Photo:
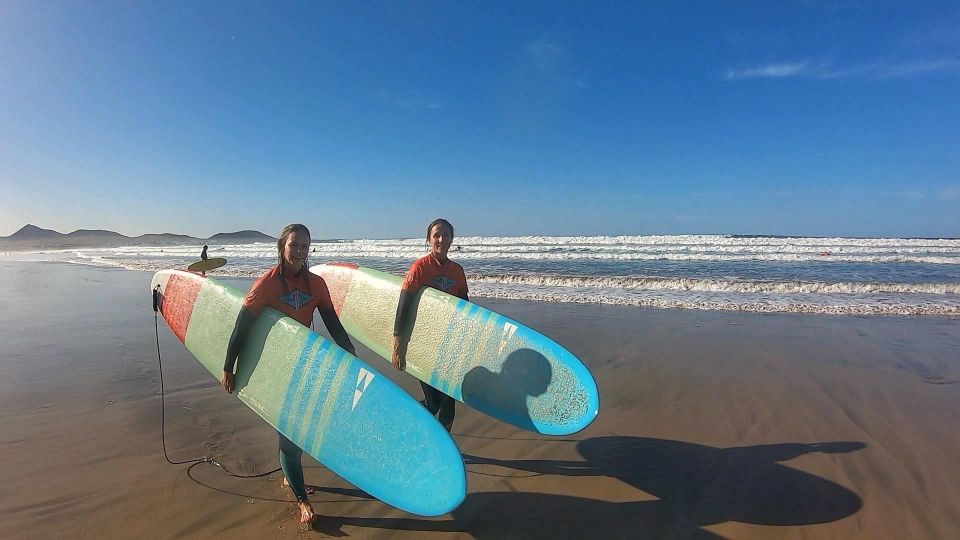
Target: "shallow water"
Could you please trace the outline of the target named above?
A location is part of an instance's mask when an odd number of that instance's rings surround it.
[[[465,267],[472,296],[485,297],[691,309],[847,314],[960,315],[960,239],[945,239],[745,237],[714,235],[680,235],[672,236],[512,237],[458,237],[449,255]],[[133,246],[104,249],[75,249],[15,256],[150,271],[182,267],[198,259],[200,245],[176,246]],[[311,265],[331,261],[350,262],[401,275],[413,260],[427,252],[422,240],[417,239],[315,241],[312,246]],[[276,262],[275,243],[210,244],[209,256],[228,258],[228,265],[213,274],[253,278]]]

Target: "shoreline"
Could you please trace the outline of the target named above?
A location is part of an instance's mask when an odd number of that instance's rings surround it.
[[[922,305],[904,305],[897,307],[886,307],[882,305],[852,305],[842,308],[835,306],[829,310],[824,310],[822,305],[800,303],[784,305],[755,303],[749,304],[715,301],[701,305],[690,305],[678,300],[665,299],[647,299],[632,301],[605,297],[598,293],[564,297],[553,294],[544,294],[525,297],[486,291],[474,291],[470,294],[476,303],[495,302],[529,302],[546,305],[565,305],[615,307],[644,310],[758,314],[896,318],[896,317],[955,320],[960,319],[960,305],[943,307],[948,312],[926,313]],[[168,268],[135,267],[58,259],[25,260],[5,259],[0,255],[0,263],[55,263],[111,270],[122,270],[152,275],[155,271]],[[240,288],[244,288],[243,283],[252,282],[264,269],[241,274],[228,273],[220,268],[207,272],[207,276],[230,282]],[[589,298],[605,298],[601,302]],[[750,305],[751,309],[744,309],[743,305]],[[672,291],[666,290],[664,294],[669,295]]]
[[[302,532],[294,521],[294,506],[277,476],[246,480],[233,478],[208,465],[167,465],[161,448],[159,382],[148,273],[77,265],[0,262],[0,344],[0,459],[7,465],[9,489],[0,493],[0,536],[11,538],[63,536],[86,538],[173,537],[294,538],[348,535],[359,538],[557,538],[602,537],[809,538],[951,537],[960,534],[959,464],[953,458],[960,436],[953,427],[960,421],[960,328],[953,318],[730,312],[482,299],[477,302],[531,326],[561,343],[590,367],[601,393],[600,415],[586,430],[555,439],[517,430],[459,404],[453,437],[467,458],[468,498],[458,510],[436,519],[411,516],[366,497],[309,458],[304,460],[307,483],[318,488],[311,500],[322,518],[316,531]],[[174,461],[210,453],[231,469],[247,474],[276,468],[276,434],[253,413],[218,389],[217,382],[191,357],[160,320],[159,335],[166,390],[166,446]],[[359,356],[418,399],[419,385],[358,345]]]

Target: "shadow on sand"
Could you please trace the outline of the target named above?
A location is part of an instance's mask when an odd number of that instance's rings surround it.
[[[400,518],[327,518],[339,525],[412,531],[463,532],[480,539],[519,538],[543,539],[572,538],[714,538],[718,537],[702,527],[729,521],[776,526],[794,526],[831,522],[853,515],[862,507],[862,499],[852,491],[834,482],[778,463],[810,453],[850,453],[866,447],[861,442],[791,443],[732,448],[718,448],[677,441],[636,437],[602,437],[583,440],[576,446],[584,461],[502,460],[466,455],[466,462],[472,466],[497,466],[536,474],[566,476],[606,476],[615,478],[659,499],[613,503],[579,496],[512,492],[486,492],[469,494],[464,503],[452,513],[453,519],[436,521]],[[575,484],[571,482],[570,492],[577,492]]]

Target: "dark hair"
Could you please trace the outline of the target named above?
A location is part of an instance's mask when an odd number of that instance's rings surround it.
[[[428,225],[426,237],[428,243],[430,239],[431,232],[434,226],[439,225],[443,225],[447,227],[451,233],[451,237],[455,236],[454,235],[454,229],[451,223],[445,219],[441,218],[437,218]]]
[[[280,271],[280,276],[282,279],[284,273],[283,258],[283,252],[284,246],[289,236],[295,232],[305,233],[310,238],[310,232],[306,226],[298,223],[288,225],[282,230],[277,242],[278,256],[278,264]],[[305,259],[304,263],[304,267],[308,266]]]

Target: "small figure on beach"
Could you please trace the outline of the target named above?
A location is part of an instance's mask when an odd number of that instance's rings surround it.
[[[204,244],[202,248],[201,255],[200,254],[201,260],[205,261],[208,260],[208,255],[207,253],[208,249],[208,245]]]
[[[426,239],[430,249],[428,254],[416,260],[410,267],[403,282],[395,319],[392,348],[392,363],[397,370],[404,370],[406,366],[406,355],[413,316],[415,294],[422,287],[431,287],[468,301],[468,289],[464,272],[462,266],[450,260],[447,255],[454,236],[454,227],[445,219],[435,219],[428,227]],[[455,399],[425,383],[420,382],[425,396],[421,403],[437,418],[447,431],[451,430],[455,415]]]
[[[232,394],[235,387],[235,368],[244,338],[259,314],[266,307],[271,307],[292,318],[307,327],[311,326],[315,308],[319,313],[330,335],[339,346],[355,356],[355,349],[340,321],[333,306],[327,286],[322,278],[309,272],[307,261],[311,239],[309,230],[303,224],[291,224],[284,228],[277,242],[278,264],[257,279],[246,296],[232,336],[228,345],[221,383],[225,391]],[[300,513],[299,521],[303,524],[311,523],[315,516],[304,480],[301,458],[302,450],[279,432],[279,461],[284,474],[284,486],[289,487],[296,497]]]

